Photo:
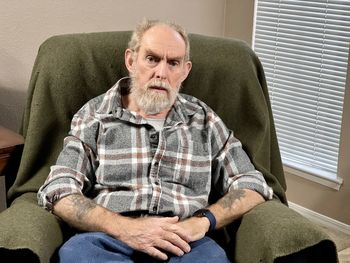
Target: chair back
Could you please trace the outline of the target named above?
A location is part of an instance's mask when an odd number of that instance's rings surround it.
[[[9,192],[10,201],[27,192],[36,192],[43,183],[62,148],[63,140],[70,128],[70,122],[73,115],[90,99],[105,92],[120,78],[128,75],[124,62],[124,53],[131,34],[128,30],[121,32],[110,32],[62,35],[52,37],[43,43],[39,50],[33,70],[28,92],[28,98],[23,119],[22,132],[25,138],[25,143],[21,163],[17,177]],[[268,184],[273,188],[275,197],[286,203],[285,192],[285,182],[266,83],[262,66],[254,52],[244,42],[232,39],[190,34],[191,58],[193,65],[191,73],[183,84],[181,92],[192,95],[202,100],[214,109],[241,142],[256,168],[263,173]]]

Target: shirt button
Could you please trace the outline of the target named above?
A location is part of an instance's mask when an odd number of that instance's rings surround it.
[[[153,144],[158,144],[158,134],[151,134],[150,137],[150,142]]]

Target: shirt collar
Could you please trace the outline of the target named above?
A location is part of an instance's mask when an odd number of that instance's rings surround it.
[[[193,97],[179,93],[172,108],[167,117],[166,123],[165,124],[173,125],[178,122],[184,123],[188,123],[192,115],[193,116],[200,108],[201,107],[188,99]]]
[[[136,123],[143,123],[142,118],[135,117],[129,112],[124,110],[122,104],[122,95],[125,95],[129,93],[130,77],[124,77],[119,80],[115,85],[106,92],[103,99],[101,104],[97,110],[97,114],[104,115],[113,115],[120,119],[129,118],[130,120],[134,118]],[[166,119],[165,125],[173,125],[180,122],[182,123],[186,123],[189,121],[190,117],[194,115],[201,107],[196,103],[192,99],[193,97],[179,93],[172,108],[169,113]],[[128,116],[123,116],[126,112]]]
[[[104,96],[101,104],[97,110],[98,115],[99,114],[114,114],[123,110],[122,101],[122,94],[128,94],[129,90],[129,86],[130,78],[128,77],[124,77],[126,78],[121,78],[115,85],[106,92]]]

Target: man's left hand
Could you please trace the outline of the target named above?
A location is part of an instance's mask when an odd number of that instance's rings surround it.
[[[178,222],[177,225],[181,228],[188,233],[191,242],[196,241],[204,237],[209,228],[210,224],[209,220],[205,217],[192,217]]]

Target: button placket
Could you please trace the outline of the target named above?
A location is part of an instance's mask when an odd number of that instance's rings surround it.
[[[153,159],[151,165],[150,174],[150,178],[149,178],[152,185],[153,192],[151,201],[150,206],[150,212],[153,213],[158,213],[161,191],[161,185],[159,177],[159,171],[160,167],[159,166],[163,152],[166,148],[161,146],[166,142],[162,142],[160,134],[158,132],[154,132],[152,133],[151,133],[149,138],[151,147],[153,148],[154,146],[155,151]]]
[[[150,133],[149,140],[152,154],[155,155],[156,152],[158,147],[159,141],[159,136],[158,132],[156,132],[153,128],[152,131]]]

